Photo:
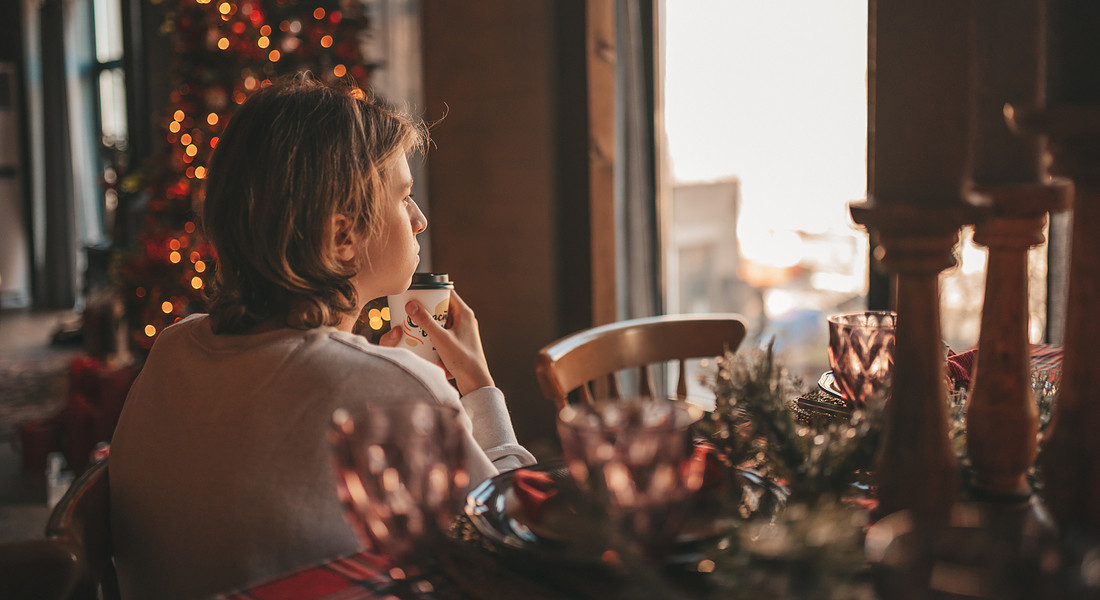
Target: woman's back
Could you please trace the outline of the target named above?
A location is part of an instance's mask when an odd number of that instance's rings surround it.
[[[370,345],[361,337],[325,327],[306,331],[286,329],[251,335],[213,335],[207,316],[189,318],[162,333],[129,397],[112,444],[110,473],[112,521],[120,581],[125,597],[195,597],[223,591],[359,548],[343,517],[335,489],[325,434],[331,412],[337,408],[362,409],[364,404],[427,398],[454,405],[459,400],[436,367],[403,351]],[[483,453],[474,453],[470,468],[472,481],[480,481],[496,472]]]

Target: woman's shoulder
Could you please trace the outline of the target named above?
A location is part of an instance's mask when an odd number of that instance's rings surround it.
[[[438,396],[457,394],[447,381],[442,368],[419,357],[406,349],[386,347],[371,343],[365,337],[347,332],[329,329],[319,329],[310,333],[302,351],[311,360],[322,360],[325,364],[322,368],[343,372],[355,372],[365,379],[372,379],[372,387],[398,384],[402,380],[417,387],[425,387]]]

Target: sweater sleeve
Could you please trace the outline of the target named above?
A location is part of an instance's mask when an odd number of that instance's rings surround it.
[[[517,442],[502,391],[495,387],[484,387],[462,396],[460,400],[472,423],[472,432],[476,441],[499,471],[506,471],[536,463],[534,456]]]

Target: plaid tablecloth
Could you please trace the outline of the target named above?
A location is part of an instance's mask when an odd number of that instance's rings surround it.
[[[217,600],[376,600],[395,597],[391,594],[393,581],[388,574],[390,566],[383,558],[364,552],[303,569],[243,590],[217,596]]]

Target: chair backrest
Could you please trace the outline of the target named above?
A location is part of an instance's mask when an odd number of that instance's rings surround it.
[[[109,517],[108,458],[90,466],[72,485],[53,510],[46,527],[46,536],[71,550],[76,557],[79,572],[80,582],[73,598],[96,598],[100,595],[105,600],[117,600],[120,596],[112,555],[111,529]]]
[[[6,598],[32,598],[44,600],[69,600],[78,584],[78,568],[76,556],[67,548],[52,539],[38,538],[0,543],[0,595]]]
[[[744,318],[734,313],[707,314],[666,315],[621,321],[576,332],[547,345],[537,355],[536,373],[543,392],[560,409],[568,403],[569,393],[577,389],[581,401],[589,403],[600,394],[591,389],[590,383],[596,382],[598,388],[606,385],[608,397],[618,397],[620,393],[619,371],[630,369],[638,371],[638,395],[651,395],[655,392],[650,365],[675,361],[679,363],[677,397],[687,398],[687,359],[721,356],[726,350],[735,351],[745,336]]]

